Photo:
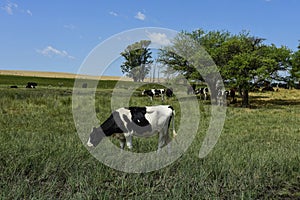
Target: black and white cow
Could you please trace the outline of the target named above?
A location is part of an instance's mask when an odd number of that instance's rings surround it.
[[[158,96],[156,97],[160,96],[162,97],[162,101],[164,101],[164,99],[165,89],[151,89],[147,90],[143,90],[142,95],[146,95],[150,97],[151,101],[152,101],[154,96]]]
[[[231,104],[235,104],[237,101],[235,93],[236,93],[234,88],[233,88],[229,90],[223,90],[219,89],[217,92],[217,102],[219,106],[226,105],[227,105],[227,99],[229,99],[230,103]]]
[[[227,105],[227,98],[229,94],[229,92],[230,91],[226,90],[219,89],[217,92],[217,103],[220,107],[221,106]]]
[[[33,82],[28,82],[26,86],[26,88],[35,88],[37,85],[37,83]]]
[[[87,83],[83,83],[82,86],[82,88],[87,88],[88,84]]]
[[[102,124],[97,128],[93,128],[88,141],[87,144],[90,147],[94,147],[98,145],[104,137],[115,136],[120,140],[120,148],[124,149],[126,143],[128,148],[132,150],[132,136],[145,137],[149,137],[159,132],[158,151],[164,146],[170,142],[168,130],[172,119],[173,133],[173,137],[177,136],[176,135],[174,124],[175,112],[171,105],[159,105],[157,106],[135,107],[127,107],[120,108],[112,112],[109,118]]]
[[[204,100],[208,100],[207,99],[209,93],[209,89],[207,87],[203,87],[198,89],[195,91],[196,96],[198,94],[200,94],[200,100],[202,95],[204,98]]]

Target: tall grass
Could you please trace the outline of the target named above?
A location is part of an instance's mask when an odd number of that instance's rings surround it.
[[[223,131],[213,151],[202,160],[197,157],[208,126],[210,104],[200,104],[201,112],[207,112],[200,120],[201,125],[196,137],[186,153],[169,166],[153,172],[137,174],[130,174],[114,170],[95,159],[87,150],[77,135],[72,116],[72,99],[71,88],[39,88],[35,90],[27,89],[8,89],[2,86],[0,93],[0,199],[122,199],[127,198],[136,199],[300,199],[300,160],[299,156],[300,148],[300,108],[299,91],[281,91],[277,93],[262,93],[252,94],[251,99],[254,109],[242,109],[238,107],[229,107]],[[111,111],[109,101],[112,90],[107,88],[98,88],[96,94],[96,112],[100,122],[104,121]],[[152,151],[156,149],[157,141],[154,137],[149,139],[134,139],[134,151],[139,152]],[[147,97],[141,97],[138,92],[131,97],[131,105],[158,104],[162,103],[157,98],[152,104]],[[173,104],[180,117],[180,109],[176,98],[168,100],[167,104]],[[178,117],[176,123],[181,122]],[[176,148],[175,142],[172,148]]]

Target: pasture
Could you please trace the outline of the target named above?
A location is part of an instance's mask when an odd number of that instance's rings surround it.
[[[210,103],[199,100],[200,104],[199,108],[201,113],[200,124],[196,137],[192,144],[183,156],[169,166],[153,172],[137,174],[124,173],[110,168],[95,159],[88,151],[77,135],[72,113],[72,95],[73,79],[61,79],[11,76],[0,76],[0,199],[300,199],[300,90],[282,90],[278,92],[259,93],[250,93],[251,109],[230,105],[227,109],[226,121],[221,135],[216,145],[207,157],[199,159],[198,155],[210,118]],[[110,97],[116,81],[102,81],[98,86],[96,93],[96,111],[100,125],[110,114]],[[156,150],[157,141],[154,137],[147,139],[133,139],[134,152],[147,152]],[[131,97],[131,105],[148,105],[161,104],[160,97],[151,102],[148,97],[141,97],[139,91]],[[180,107],[176,98],[166,100],[165,104],[172,104],[180,117]],[[36,89],[24,89],[27,81],[35,81],[39,84]],[[9,88],[9,85],[18,85],[19,89]],[[181,119],[177,116],[176,121],[177,126]],[[176,148],[175,142],[172,148]]]

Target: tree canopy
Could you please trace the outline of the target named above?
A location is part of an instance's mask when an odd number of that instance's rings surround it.
[[[292,61],[291,59],[292,66],[290,70],[291,78],[294,81],[298,81],[300,85],[300,44],[299,42],[298,51],[294,52],[292,56]]]
[[[151,55],[152,53],[148,47],[150,45],[151,41],[146,40],[142,40],[140,41],[128,46],[121,54],[125,59],[124,63],[121,66],[122,73],[126,73],[128,77],[132,78],[135,82],[145,81],[144,80],[144,79],[149,72],[150,68],[149,64],[153,63],[153,60],[151,60],[152,56]]]
[[[183,31],[173,42],[172,47],[166,48],[161,51],[160,60],[162,62],[175,70],[182,72],[187,79],[203,79],[203,73],[199,74],[195,68],[200,68],[205,69],[205,66],[210,66],[207,57],[199,46],[201,45],[212,59],[218,68],[218,69],[224,80],[229,81],[233,87],[238,87],[243,95],[242,106],[246,107],[249,105],[248,94],[249,90],[258,83],[265,80],[282,80],[279,71],[287,70],[291,65],[291,50],[284,46],[276,47],[274,44],[268,45],[264,43],[265,39],[259,37],[253,36],[248,32],[244,31],[236,35],[232,35],[227,31],[211,31],[207,32],[201,29],[188,33]],[[193,47],[182,35],[190,37],[196,45],[199,50],[193,49],[193,53],[202,62],[190,62],[182,58],[182,56],[176,55],[175,50],[182,49],[178,52],[189,52]],[[294,62],[297,62],[298,57],[296,53],[294,57]],[[297,67],[293,67],[294,71],[298,69]],[[213,82],[216,80],[210,80]]]
[[[183,75],[186,80],[204,80],[209,83],[212,94],[212,98],[215,98],[214,92],[216,83],[218,78],[210,66],[216,66],[224,81],[228,82],[232,88],[238,88],[242,98],[242,106],[247,107],[249,104],[248,94],[251,89],[261,82],[274,80],[287,82],[292,81],[300,81],[300,45],[299,43],[298,51],[294,52],[285,46],[278,47],[274,44],[265,44],[266,39],[256,36],[251,35],[249,31],[243,31],[238,34],[232,34],[227,31],[206,31],[202,29],[198,29],[191,32],[181,32],[173,39],[172,44],[159,50],[157,61],[161,63],[166,67],[163,73],[175,73]],[[135,81],[143,81],[150,70],[150,66],[153,62],[150,49],[148,47],[152,41],[144,40],[128,46],[121,54],[126,60],[121,66],[122,72],[125,73]],[[290,76],[283,77],[282,72],[289,72]]]

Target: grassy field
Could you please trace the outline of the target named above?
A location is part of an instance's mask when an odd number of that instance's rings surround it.
[[[210,107],[209,103],[200,101],[200,109],[203,114],[200,120],[201,125],[192,144],[185,154],[172,164],[159,170],[147,173],[133,174],[117,171],[108,167],[97,160],[91,155],[77,135],[72,114],[72,95],[73,79],[57,79],[32,77],[0,76],[0,199],[177,199],[300,199],[300,90],[282,90],[278,92],[262,93],[251,93],[252,109],[246,109],[231,105],[227,110],[227,115],[223,131],[213,151],[203,159],[198,158],[199,151],[206,131],[210,115],[209,111]],[[98,118],[102,122],[110,113],[110,97],[116,81],[103,81],[98,86],[96,94],[96,110]],[[134,151],[153,151],[156,147],[156,137],[142,140],[134,140]],[[138,92],[131,97],[131,105],[150,105],[148,98],[139,96]],[[37,89],[25,89],[24,87],[28,81],[35,81],[39,83]],[[169,99],[166,103],[173,105],[180,116],[179,102],[175,99]],[[11,89],[8,85],[19,85],[19,89]],[[153,104],[161,104],[160,100],[155,100]],[[177,126],[181,118],[176,118]]]

